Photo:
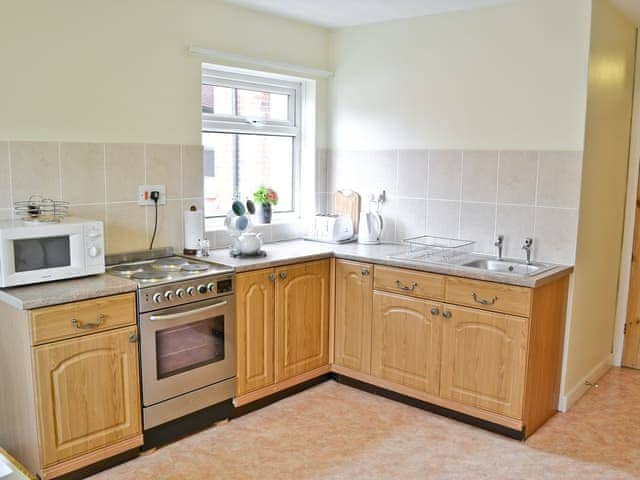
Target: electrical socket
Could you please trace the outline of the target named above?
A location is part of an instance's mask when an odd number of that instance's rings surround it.
[[[160,195],[159,196],[158,205],[166,205],[166,185],[139,185],[138,190],[138,205],[145,206],[153,206],[155,202],[151,198],[150,193],[153,191],[158,191]]]

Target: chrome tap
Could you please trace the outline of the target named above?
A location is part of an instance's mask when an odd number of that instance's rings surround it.
[[[525,237],[522,247],[522,248],[526,253],[526,261],[527,265],[531,265],[532,264],[531,257],[532,251],[533,239],[529,237]]]
[[[504,235],[498,235],[498,236],[495,242],[494,241],[494,245],[497,249],[497,252],[496,259],[500,261],[503,260]]]

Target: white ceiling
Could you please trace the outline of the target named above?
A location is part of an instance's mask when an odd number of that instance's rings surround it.
[[[514,0],[225,0],[230,3],[270,13],[275,15],[287,17],[328,28],[336,28],[384,21],[403,18],[415,17],[451,11],[460,10],[507,3]],[[631,0],[632,3],[639,0]]]
[[[640,25],[640,0],[612,0],[613,3],[621,10],[633,21],[638,25]]]

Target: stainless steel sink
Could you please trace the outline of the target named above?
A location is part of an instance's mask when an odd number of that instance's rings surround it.
[[[537,275],[554,267],[552,265],[535,262],[531,264],[526,264],[526,262],[512,259],[505,259],[501,260],[485,258],[480,258],[462,264],[462,266],[484,270],[499,273],[523,276],[530,276]]]

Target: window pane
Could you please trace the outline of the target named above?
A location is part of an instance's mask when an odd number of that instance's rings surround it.
[[[237,107],[238,115],[253,118],[268,120],[288,121],[288,104],[289,96],[285,94],[276,94],[274,93],[237,89]]]
[[[288,137],[257,135],[238,135],[238,184],[240,199],[252,198],[253,193],[262,185],[272,188],[279,194],[279,201],[273,211],[293,211],[293,137]]]
[[[233,89],[229,88],[203,84],[202,87],[202,92],[201,107],[203,113],[215,114],[232,115],[233,113]]]
[[[252,197],[254,192],[262,185],[273,188],[279,194],[279,203],[273,208],[276,212],[293,211],[293,137],[221,133],[203,133],[204,155],[204,175],[205,217],[224,216],[229,211],[234,197],[234,168],[237,163],[237,180],[238,184],[237,197],[243,201]]]
[[[235,135],[219,133],[204,133],[202,137],[204,148],[204,178],[205,216],[210,217],[224,215],[229,211],[233,197],[235,142]]]

